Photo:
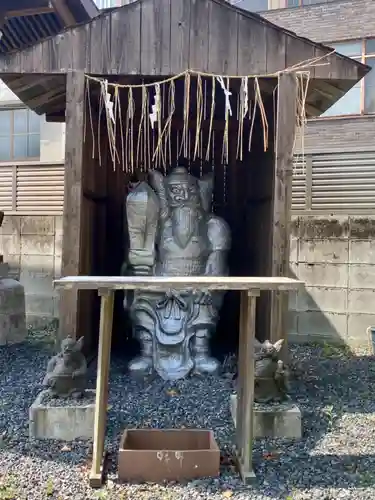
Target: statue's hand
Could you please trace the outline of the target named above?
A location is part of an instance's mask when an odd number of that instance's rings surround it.
[[[152,276],[153,274],[153,268],[148,266],[134,266],[130,269],[132,269],[132,274],[135,276]]]
[[[196,304],[205,305],[209,305],[213,302],[212,301],[211,293],[207,291],[197,290],[195,290],[193,296],[194,294],[194,301]]]
[[[128,274],[128,266],[127,262],[124,262],[122,265],[120,273],[121,276],[127,276]]]

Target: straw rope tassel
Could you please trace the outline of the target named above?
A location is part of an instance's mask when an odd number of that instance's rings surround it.
[[[208,163],[210,156],[210,149],[212,138],[213,123],[215,110],[215,102],[216,82],[216,78],[212,76],[212,85],[211,100],[210,121],[208,135],[208,140],[206,152],[206,160]]]
[[[243,160],[243,148],[244,118],[248,115],[250,126],[248,147],[250,151],[257,110],[259,107],[262,128],[264,151],[269,147],[269,129],[268,120],[262,97],[259,79],[263,76],[277,76],[288,71],[293,73],[296,79],[298,94],[297,98],[296,129],[293,151],[297,149],[296,140],[300,138],[303,154],[304,146],[303,134],[306,121],[306,102],[310,75],[309,68],[329,64],[321,61],[328,58],[334,51],[329,54],[307,60],[273,74],[238,76],[224,76],[189,70],[159,82],[125,85],[109,82],[105,79],[87,75],[86,98],[93,142],[92,149],[92,157],[95,157],[97,144],[99,165],[102,163],[101,139],[100,141],[102,112],[105,110],[109,151],[114,165],[120,163],[117,144],[118,127],[120,128],[121,140],[121,161],[123,170],[133,173],[141,158],[145,171],[162,162],[166,173],[167,160],[172,164],[172,148],[171,144],[172,126],[172,117],[175,111],[175,80],[184,78],[184,94],[183,127],[177,146],[177,161],[183,150],[187,161],[196,160],[197,156],[203,157],[202,130],[202,119],[205,118],[208,105],[207,84],[205,79],[203,91],[202,78],[211,78],[212,83],[209,125],[205,158],[208,162],[212,153],[212,160],[215,161],[214,130],[216,81],[217,79],[228,97],[231,78],[242,78],[240,94],[237,98],[237,106],[238,132],[236,157]],[[168,102],[163,102],[166,97],[166,89],[162,88],[163,103],[158,103],[159,108],[157,119],[158,139],[147,118],[149,111],[149,99],[148,88],[165,85],[169,83]],[[197,120],[194,140],[189,127],[190,112],[191,74],[197,77],[196,106]],[[222,163],[229,163],[229,122],[231,118],[227,100],[222,146]],[[137,87],[142,89],[142,106],[136,146],[134,149],[134,130],[135,108],[134,91]],[[100,84],[98,113],[97,140],[94,130],[93,107],[91,101],[91,85],[93,81]],[[251,112],[249,101],[244,103],[244,79],[253,79],[254,87],[254,107]],[[127,108],[124,128],[121,105],[120,88],[127,92]],[[162,114],[168,112],[168,118],[163,128],[161,121]],[[112,101],[110,102],[108,88],[113,88]],[[84,127],[87,133],[88,123],[85,117]]]
[[[203,103],[204,103],[203,99],[202,80],[200,74],[197,77],[197,86],[196,105],[197,109],[196,110],[196,126],[195,145],[194,149],[193,160],[195,161],[198,153],[199,153],[200,134],[203,112]]]
[[[87,80],[86,90],[87,92],[87,103],[89,112],[90,126],[92,137],[92,159],[96,158],[95,157],[95,140],[94,125],[92,113],[91,93],[90,92],[90,80]]]

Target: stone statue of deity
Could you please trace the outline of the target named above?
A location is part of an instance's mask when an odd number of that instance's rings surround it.
[[[225,221],[211,213],[211,203],[213,187],[213,175],[208,175],[199,179],[189,174],[185,167],[175,167],[167,177],[156,171],[149,173],[149,183],[143,181],[134,185],[126,200],[126,212],[129,241],[129,250],[124,269],[127,274],[162,276],[223,276],[228,274],[227,255],[230,245],[230,229]],[[165,293],[137,290],[133,293],[125,295],[125,307],[129,309],[134,334],[141,344],[141,355],[130,362],[129,369],[132,374],[144,376],[155,371],[165,380],[176,380],[193,373],[202,375],[216,373],[219,363],[209,355],[209,339],[216,327],[223,298],[223,292],[209,292],[201,290],[171,290]]]
[[[280,352],[283,345],[284,339],[281,339],[274,344],[267,340],[262,343],[256,341],[255,350],[255,376],[254,401],[258,403],[262,403],[281,402],[289,397],[287,395],[289,389],[288,380],[288,375],[287,370],[283,362],[280,358]]]
[[[83,342],[83,336],[77,342],[69,336],[61,342],[61,352],[52,357],[47,366],[47,372],[43,381],[43,385],[49,392],[52,397],[56,397],[65,398],[69,397],[78,398],[84,395],[87,382],[87,365],[85,357],[82,352]]]

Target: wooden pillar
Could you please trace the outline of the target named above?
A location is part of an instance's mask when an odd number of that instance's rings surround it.
[[[273,196],[273,214],[271,275],[276,277],[283,276],[289,276],[289,244],[291,217],[292,182],[293,164],[293,150],[296,128],[297,96],[297,79],[295,74],[286,72],[279,74],[276,127],[275,160],[275,170]],[[270,338],[273,343],[281,338],[286,338],[288,302],[288,294],[284,292],[273,291],[271,295],[270,322]]]
[[[90,473],[90,486],[97,488],[101,488],[103,481],[103,476],[105,448],[105,439],[106,423],[108,400],[108,384],[110,364],[110,358],[113,318],[114,291],[110,290],[98,290],[101,297],[101,306],[99,336],[98,365],[97,372],[96,394],[94,428],[93,451],[92,467]]]
[[[72,276],[79,275],[81,270],[81,238],[82,216],[83,190],[84,144],[85,83],[85,77],[83,72],[72,71],[67,73],[66,108],[66,134],[65,157],[64,192],[63,238],[62,255],[62,276]],[[78,331],[79,293],[75,290],[63,290],[60,296],[60,328],[59,335],[60,339],[70,335],[74,337],[83,333]]]
[[[253,428],[254,424],[253,417],[254,389],[255,364],[254,355],[255,324],[256,304],[256,299],[259,295],[259,291],[253,291],[243,290],[241,293],[240,326],[238,374],[236,430],[237,460],[240,474],[244,482],[251,482],[255,477],[253,470]]]

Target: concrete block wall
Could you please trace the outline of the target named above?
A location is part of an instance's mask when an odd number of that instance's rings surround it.
[[[58,297],[53,288],[53,279],[60,277],[61,273],[62,229],[62,216],[28,216],[10,215],[5,217],[0,232],[0,252],[4,257],[4,261],[10,265],[10,276],[20,281],[25,288],[27,321],[29,326],[40,327],[49,324],[58,316]]]
[[[303,342],[310,341],[325,341],[343,343],[350,345],[365,345],[367,341],[366,327],[375,324],[375,219],[345,216],[341,217],[315,217],[302,216],[294,218],[291,239],[290,275],[306,282],[306,290],[290,296],[289,327],[291,341]]]

